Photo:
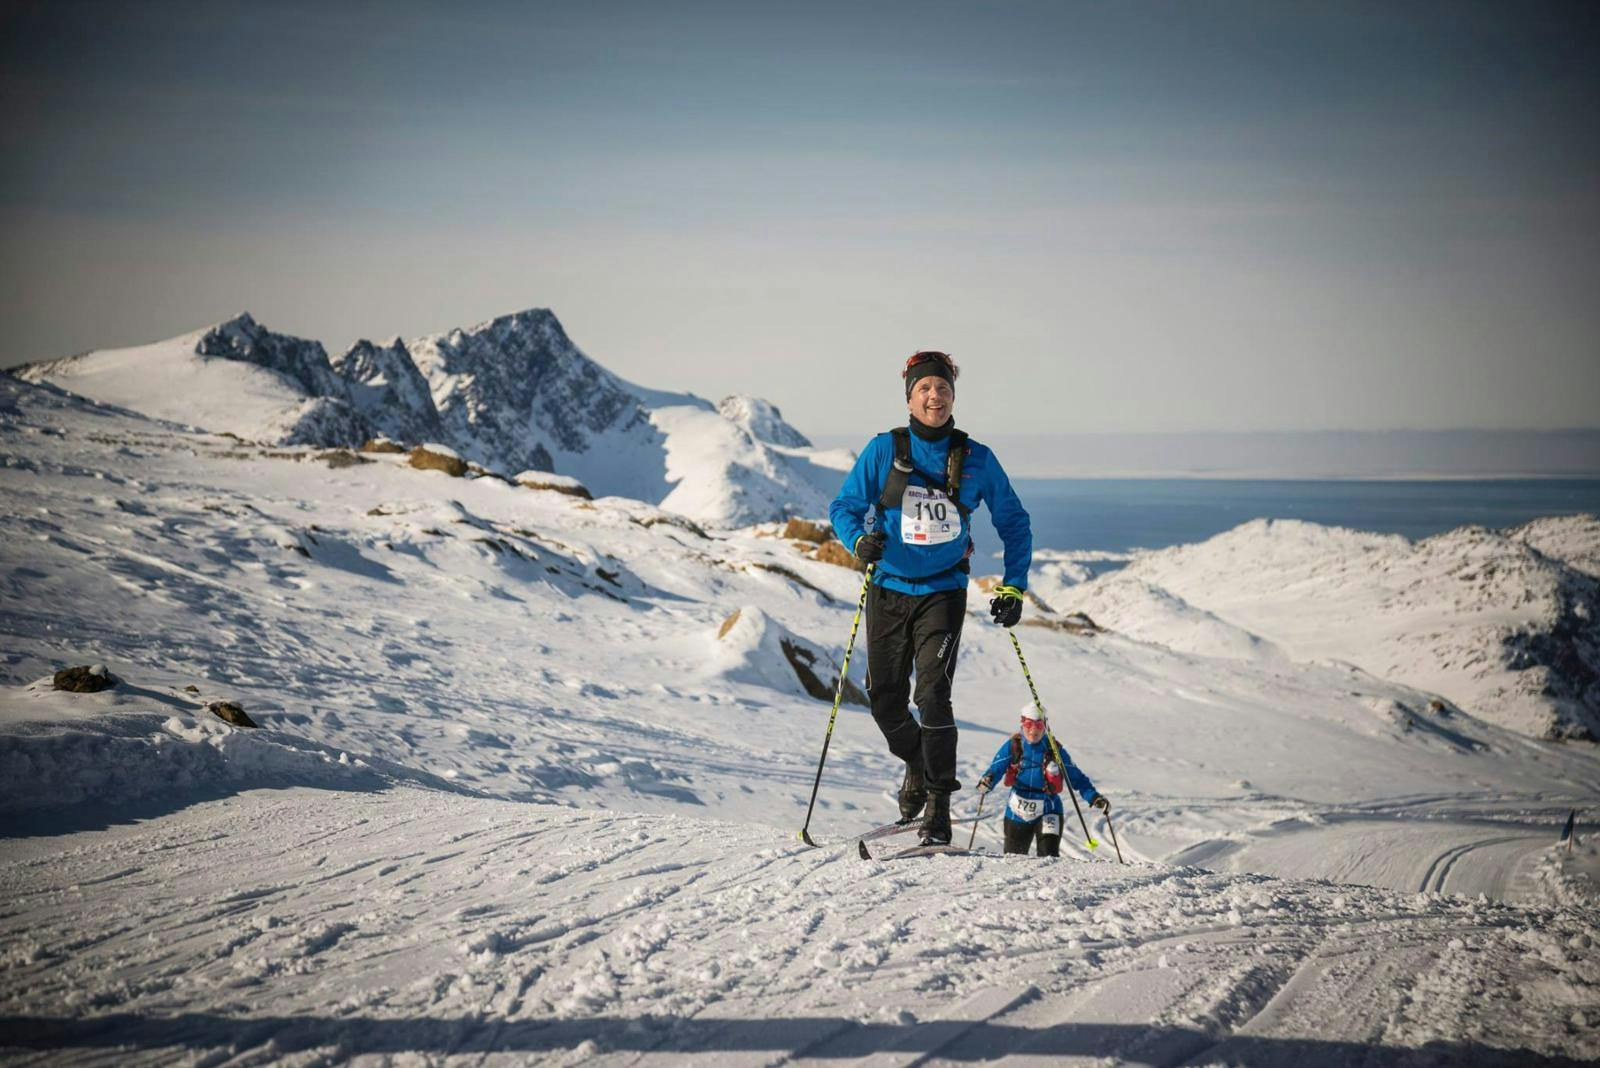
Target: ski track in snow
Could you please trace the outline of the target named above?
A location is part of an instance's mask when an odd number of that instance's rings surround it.
[[[993,803],[975,839],[990,855],[861,863],[848,836],[892,813],[896,770],[863,708],[841,709],[812,829],[826,849],[797,843],[828,707],[768,656],[781,639],[799,640],[836,665],[861,580],[758,530],[696,533],[654,507],[616,498],[593,501],[410,470],[393,458],[333,471],[310,456],[175,430],[0,378],[0,670],[0,1057],[20,1063],[782,1063],[1517,1064],[1600,1058],[1595,846],[1565,856],[1552,848],[1559,821],[1600,799],[1594,748],[1535,741],[1464,714],[1425,714],[1429,695],[1342,664],[1297,664],[1213,626],[1209,651],[1024,627],[1019,632],[1059,734],[1110,797],[1127,866],[1115,865],[1105,819],[1086,812],[1101,849],[1088,852],[1070,814],[1062,861],[1002,858]],[[1027,693],[1010,648],[974,599],[956,690],[963,777],[970,781],[1011,730]],[[51,692],[50,670],[99,661],[124,680],[102,695]],[[237,730],[204,711],[214,699],[239,699],[263,729]],[[753,632],[735,657],[716,635],[735,607]],[[1169,603],[1165,626],[1194,616]]]
[[[1518,1048],[1520,1010],[1512,998],[1534,970],[1569,986],[1573,1012],[1590,1005],[1600,971],[1591,954],[1571,951],[1594,932],[1593,915],[1343,886],[1169,867],[977,856],[876,864],[854,859],[852,843],[810,851],[776,828],[469,799],[404,788],[378,794],[254,793],[194,806],[185,815],[79,835],[70,849],[44,837],[13,847],[2,885],[14,908],[0,922],[4,1032],[12,1052],[55,1050],[55,1058],[159,1063],[181,1054],[206,1063],[321,1062],[359,1056],[583,1058],[606,1064],[654,1063],[690,1053],[718,1064],[1039,1062],[1080,1058],[1161,1065],[1322,1060],[1497,1063],[1494,1047]],[[1572,1048],[1586,1057],[1600,1053],[1591,1031]],[[1453,970],[1467,970],[1470,986],[1437,982]]]

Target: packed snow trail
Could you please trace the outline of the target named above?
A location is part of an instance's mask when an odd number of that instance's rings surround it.
[[[850,841],[833,850],[802,849],[789,831],[750,825],[474,799],[406,787],[381,792],[251,791],[155,819],[71,836],[13,839],[0,885],[9,906],[0,922],[0,1041],[9,1055],[78,1063],[453,1062],[666,1063],[692,1053],[697,1063],[957,1063],[1004,1057],[1015,1063],[1297,1063],[1522,1064],[1600,1056],[1600,1031],[1581,1023],[1600,995],[1594,908],[1543,909],[1154,865],[991,857],[935,857],[886,865],[860,862]]]

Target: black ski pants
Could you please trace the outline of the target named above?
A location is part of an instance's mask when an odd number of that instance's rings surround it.
[[[1027,855],[1037,834],[1038,849],[1036,854],[1040,857],[1059,857],[1061,836],[1057,834],[1042,833],[1050,817],[1029,823],[1024,823],[1007,819],[1003,821],[1004,841],[1004,853]],[[1059,821],[1052,826],[1059,831]]]
[[[913,595],[873,585],[867,599],[868,688],[873,716],[894,755],[907,762],[922,761],[929,791],[950,793],[961,788],[956,776],[957,734],[951,698],[952,682],[966,606],[966,588]],[[908,707],[913,669],[915,673],[915,703],[921,719],[913,718]]]

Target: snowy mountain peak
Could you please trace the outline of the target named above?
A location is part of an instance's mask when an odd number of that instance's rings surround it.
[[[551,452],[586,453],[597,433],[645,426],[649,422],[638,397],[574,345],[554,315],[546,309],[532,309],[494,319],[471,328],[417,339],[408,345],[418,371],[425,377],[445,432],[464,453],[477,461],[516,470],[546,466]]]
[[[633,497],[683,513],[712,526],[733,526],[822,512],[853,456],[817,453],[771,402],[752,397],[731,396],[718,407],[690,394],[648,389],[624,381],[580,351],[549,308],[530,308],[443,333],[380,345],[363,339],[332,360],[319,342],[271,332],[247,312],[203,330],[138,348],[95,352],[18,371],[26,380],[54,382],[97,401],[266,443],[349,445],[380,434],[405,444],[438,441],[486,467],[503,472],[537,470],[573,476],[597,494]]]
[[[443,436],[439,417],[426,381],[418,371],[404,342],[396,336],[389,345],[380,347],[365,339],[358,341],[348,350],[331,361],[333,368],[344,380],[351,406],[363,416],[373,431],[400,442],[431,441]]]
[[[802,434],[784,420],[777,406],[761,398],[745,395],[729,395],[717,405],[718,412],[725,418],[739,426],[756,440],[783,447],[810,448],[812,443]]]
[[[246,311],[202,333],[195,345],[195,353],[199,356],[230,359],[254,364],[282,374],[301,387],[309,396],[345,399],[342,383],[331,367],[325,350],[320,342],[272,332],[261,325]]]

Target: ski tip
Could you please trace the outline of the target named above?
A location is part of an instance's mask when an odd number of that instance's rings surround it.
[[[869,860],[873,859],[869,851],[864,842],[858,840],[857,844],[859,857],[863,860]]]
[[[796,834],[806,845],[815,848],[819,846],[811,837],[807,829],[802,829]]]

